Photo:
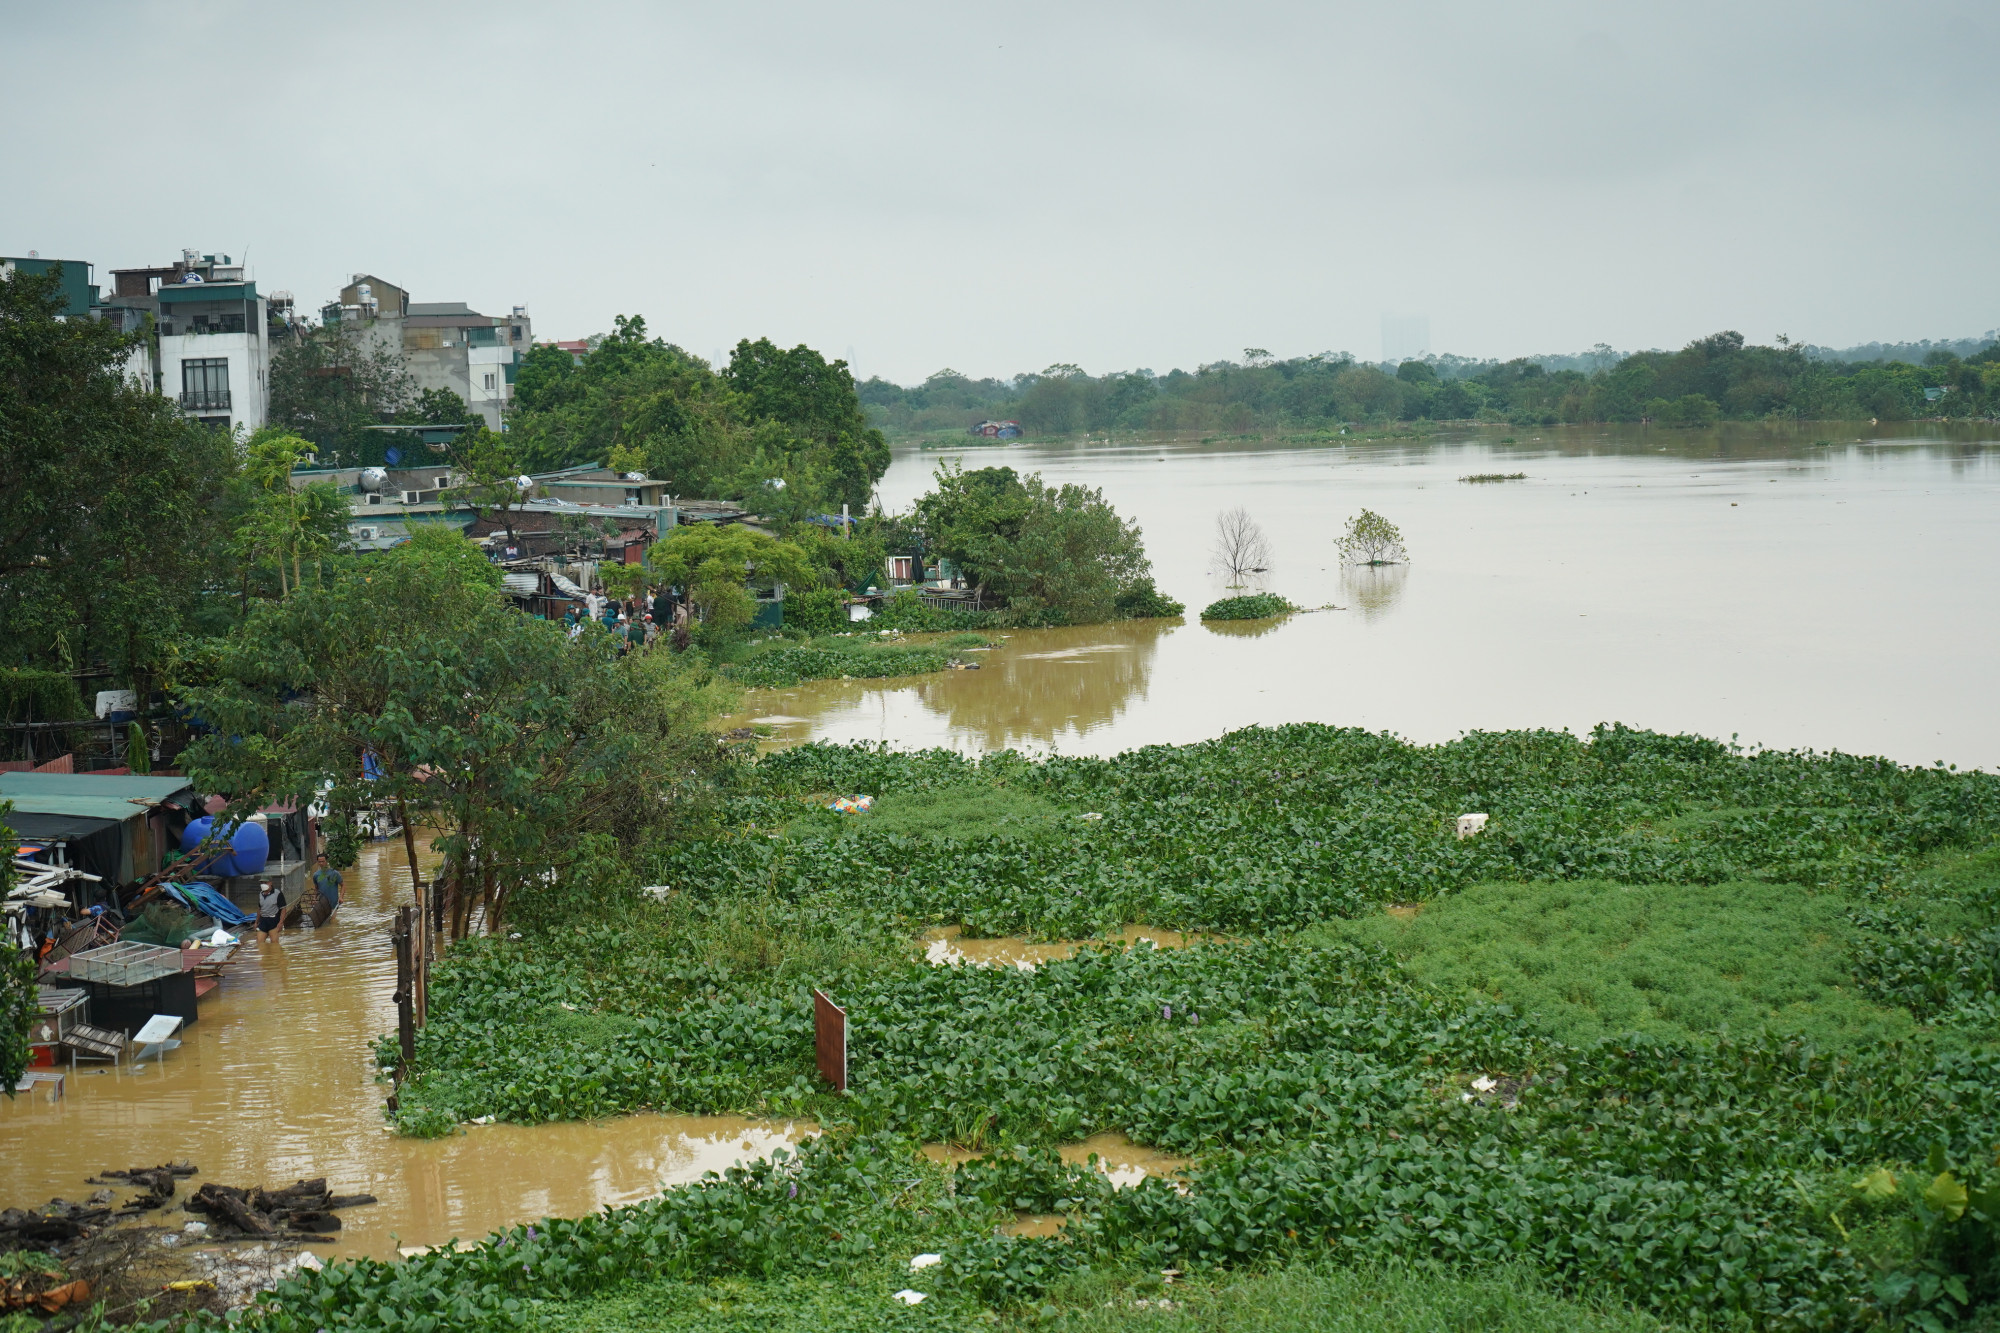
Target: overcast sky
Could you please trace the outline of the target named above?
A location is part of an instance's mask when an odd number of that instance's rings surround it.
[[[1428,315],[1432,350],[1478,356],[1677,345],[1720,328],[1827,344],[1976,335],[2000,324],[2000,14],[1993,0],[1885,3],[1422,3],[671,6],[663,4],[53,4],[0,2],[0,253],[85,258],[99,269],[167,262],[185,247],[246,256],[259,282],[315,309],[357,270],[492,313],[527,304],[539,338],[586,336],[628,312],[700,355],[758,335],[851,357],[857,371],[911,383],[942,367],[1000,376],[1071,361],[1093,371],[1191,366],[1262,346],[1283,357],[1330,349],[1380,356],[1384,313]]]

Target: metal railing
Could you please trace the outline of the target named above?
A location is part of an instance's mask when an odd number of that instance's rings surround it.
[[[226,388],[218,389],[184,390],[178,398],[182,410],[228,410],[231,406],[230,390]]]

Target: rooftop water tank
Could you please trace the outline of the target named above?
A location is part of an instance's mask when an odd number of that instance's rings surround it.
[[[373,493],[383,491],[387,481],[387,471],[380,467],[369,467],[362,470],[359,479],[360,488],[365,492]]]

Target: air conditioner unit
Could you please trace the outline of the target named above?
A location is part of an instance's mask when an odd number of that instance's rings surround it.
[[[357,540],[372,541],[379,539],[379,529],[372,526],[364,526],[356,529],[356,536]]]
[[[434,479],[434,486],[440,490],[448,488],[450,484],[450,478],[447,476],[439,476]]]
[[[422,503],[422,492],[418,490],[404,490],[400,492],[401,502],[405,505],[412,505]]]
[[[379,505],[384,501],[381,492],[372,492],[367,494],[366,498],[366,502],[371,505]]]

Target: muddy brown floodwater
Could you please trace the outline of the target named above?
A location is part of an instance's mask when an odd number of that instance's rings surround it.
[[[1022,937],[965,938],[962,927],[950,926],[930,930],[923,936],[927,961],[937,964],[1009,965],[1030,970],[1041,962],[1071,957],[1079,948],[1098,941],[1061,941],[1033,943]],[[1177,948],[1202,937],[1159,928],[1127,926],[1119,936],[1129,945],[1144,941],[1161,948]]]
[[[1057,1148],[1061,1159],[1074,1165],[1087,1165],[1094,1156],[1096,1167],[1118,1188],[1128,1188],[1151,1176],[1171,1178],[1179,1175],[1191,1164],[1189,1159],[1176,1157],[1134,1143],[1122,1133],[1104,1132],[1077,1143]],[[999,1228],[1011,1235],[1050,1236],[1060,1232],[1067,1218],[1061,1214],[1039,1214],[1021,1211],[1012,1222]],[[955,1145],[933,1143],[922,1146],[924,1154],[935,1162],[955,1164],[973,1160],[984,1155]]]
[[[1402,442],[1298,442],[1279,437],[899,450],[879,489],[889,509],[906,509],[942,459],[1041,472],[1050,483],[1086,483],[1141,525],[1160,589],[1188,604],[1189,619],[1014,633],[975,670],[883,681],[833,681],[753,694],[730,726],[764,720],[782,743],[813,739],[1111,756],[1146,744],[1197,742],[1245,725],[1313,721],[1391,731],[1428,744],[1470,729],[1588,728],[1606,721],[1768,745],[1886,755],[1904,763],[2000,768],[2000,722],[1981,668],[2000,648],[2000,427],[1910,422],[1897,427],[1739,425],[1720,429],[1486,427]],[[1279,621],[1202,625],[1193,615],[1227,592],[1208,555],[1217,512],[1240,504],[1269,533],[1273,566],[1261,583],[1301,605],[1342,607]],[[1342,568],[1333,546],[1346,520],[1365,506],[1401,526],[1412,560],[1381,570]],[[1525,480],[1468,485],[1461,477],[1519,472]]]
[[[82,1064],[59,1101],[40,1091],[0,1102],[0,1207],[87,1196],[84,1180],[99,1170],[188,1160],[201,1168],[200,1180],[276,1186],[323,1175],[338,1193],[375,1193],[380,1203],[344,1211],[337,1244],[319,1247],[327,1255],[392,1257],[399,1246],[433,1245],[548,1216],[572,1216],[653,1195],[662,1182],[682,1182],[795,1143],[813,1126],[722,1117],[635,1116],[589,1123],[473,1126],[445,1140],[421,1141],[391,1135],[379,1110],[387,1090],[375,1082],[371,1041],[394,1027],[394,964],[388,929],[393,910],[409,900],[409,880],[399,844],[371,844],[347,879],[347,899],[324,928],[286,931],[281,946],[247,945],[176,1050],[138,1070]]]

